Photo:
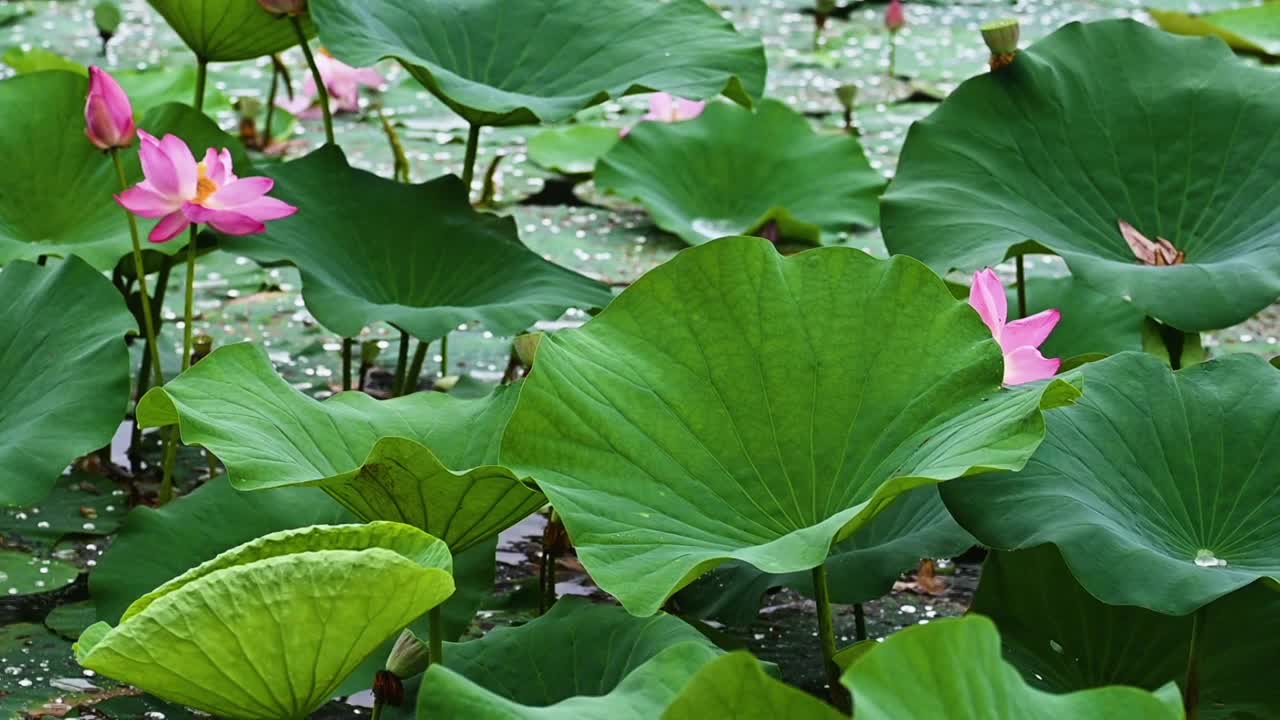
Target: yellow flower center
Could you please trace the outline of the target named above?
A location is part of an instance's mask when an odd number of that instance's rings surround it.
[[[218,185],[208,177],[208,171],[205,162],[202,161],[197,164],[198,174],[196,196],[193,201],[197,204],[202,204],[219,189]]]

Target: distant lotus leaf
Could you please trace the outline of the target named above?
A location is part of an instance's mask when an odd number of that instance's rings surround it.
[[[1002,391],[1002,357],[995,343],[972,309],[952,296],[942,280],[910,257],[883,262],[851,248],[820,248],[785,259],[763,238],[728,238],[685,251],[639,280],[583,328],[545,334],[503,438],[500,458],[534,477],[561,515],[587,569],[598,583],[637,615],[653,614],[669,595],[720,563],[739,559],[771,574],[808,570],[825,562],[831,545],[846,539],[907,490],[994,468],[1020,469],[1044,436],[1040,408],[1071,401],[1076,388],[1059,381]]]
[[[257,0],[148,0],[149,4],[159,13],[198,57],[210,62],[227,62],[253,59],[285,50],[298,44],[296,32],[290,21],[281,19],[264,10]],[[308,20],[305,27],[309,34],[315,34]]]
[[[401,184],[349,166],[340,148],[330,146],[270,171],[277,183],[272,195],[308,210],[270,225],[265,235],[222,239],[223,247],[262,262],[290,262],[300,269],[306,306],[325,327],[343,336],[356,336],[364,326],[380,321],[393,323],[422,340],[441,338],[462,324],[477,322],[496,335],[513,335],[544,319],[556,319],[568,308],[605,306],[612,299],[608,287],[546,260],[520,243],[515,221],[474,210],[459,179],[448,175],[421,185]]]
[[[698,669],[717,657],[720,651],[697,630],[670,614],[640,619],[613,605],[596,605],[583,598],[567,597],[560,599],[548,613],[520,627],[496,629],[478,640],[445,646],[445,664],[432,666],[424,677],[418,700],[418,716],[475,720],[656,720]]]
[[[1078,405],[1047,414],[1049,434],[1022,472],[987,474],[941,488],[944,500],[959,523],[990,547],[1013,550],[1054,543],[1079,581],[1092,595],[1109,604],[1138,606],[1169,614],[1182,615],[1260,579],[1280,580],[1280,496],[1275,469],[1280,466],[1280,372],[1254,355],[1230,355],[1175,372],[1156,358],[1142,353],[1124,353],[1081,367],[1085,396]]]
[[[619,140],[619,129],[614,127],[580,124],[564,127],[555,127],[544,129],[529,139],[528,146],[529,159],[545,168],[568,175],[587,175],[592,173],[599,158],[606,154]]]
[[[955,556],[977,543],[952,519],[933,485],[907,491],[846,540],[834,546],[826,563],[831,601],[846,604],[864,602],[886,595],[904,571],[916,566],[922,558]],[[675,599],[681,613],[713,618],[735,626],[748,624],[758,617],[762,596],[774,587],[788,587],[813,597],[812,575],[808,571],[771,576],[744,562],[731,562],[717,568],[681,591]]]
[[[931,116],[913,125],[882,207],[884,239],[889,250],[918,258],[937,270],[973,270],[998,263],[1012,252],[1045,249],[1063,256],[1074,276],[1108,297],[1127,298],[1143,313],[1184,331],[1218,329],[1243,321],[1280,298],[1280,203],[1274,202],[1280,155],[1270,150],[1271,134],[1238,130],[1243,117],[1263,128],[1280,124],[1280,75],[1241,62],[1217,39],[1177,37],[1128,19],[1066,26],[1020,52],[1011,66],[965,81]],[[1122,220],[1153,241],[1164,238],[1185,255],[1185,263],[1162,267],[1140,263],[1121,233]],[[1099,72],[1100,57],[1116,71]]]
[[[546,499],[524,479],[496,463],[497,445],[519,391],[513,387],[499,388],[494,396],[465,401],[440,393],[420,393],[383,402],[361,392],[343,393],[321,403],[294,389],[276,373],[264,350],[246,342],[221,347],[181,376],[147,393],[136,412],[144,428],[179,424],[184,443],[206,447],[222,461],[233,484],[244,490],[297,485],[321,487],[363,520],[396,520],[428,531],[459,552],[494,535],[538,509]]]
[[[0,265],[16,259],[34,260],[43,255],[62,257],[74,253],[98,269],[111,269],[132,247],[124,212],[111,196],[121,188],[111,160],[85,138],[84,106],[88,85],[86,77],[67,71],[46,71],[20,75],[0,82],[0,154],[7,170],[0,176]],[[212,120],[186,105],[168,104],[151,108],[138,123],[157,136],[172,132],[184,138],[198,155],[209,147],[230,147],[238,170],[251,167],[239,142],[222,132]],[[126,170],[131,182],[142,179],[135,148],[125,151]],[[185,247],[185,241],[148,246],[147,251],[172,254]],[[143,220],[139,225],[144,235],[156,221]]]
[[[705,99],[721,93],[747,106],[763,95],[766,63],[761,41],[737,34],[732,25],[700,0],[671,0],[639,3],[630,0],[436,0],[426,3],[416,0],[311,0],[310,9],[324,45],[338,58],[354,66],[367,66],[387,57],[397,59],[425,87],[473,125],[516,125],[563,121],[583,109],[626,94],[659,90],[690,99]]]
[[[879,223],[878,201],[885,179],[869,165],[859,140],[846,134],[816,133],[806,118],[779,101],[767,100],[754,112],[725,103],[712,103],[697,119],[676,123],[641,122],[600,160],[596,169],[596,184],[603,190],[638,201],[648,209],[658,226],[695,245],[725,236],[754,234],[773,222],[783,240],[817,245],[821,236]]]
[[[1191,35],[1205,35],[1219,38],[1238,51],[1270,56],[1280,55],[1280,6],[1272,3],[1240,7],[1203,14],[1196,14],[1172,10],[1148,9],[1151,16],[1162,29],[1176,34]]]
[[[983,566],[981,581],[971,611],[990,617],[999,627],[1005,656],[1031,685],[1050,692],[1067,692],[1117,684],[1153,689],[1184,680],[1192,625],[1191,617],[1172,617],[1137,608],[1102,604],[1077,583],[1056,549],[1050,544],[1027,550],[991,553]],[[1270,680],[1275,638],[1280,631],[1280,591],[1253,584],[1211,604],[1206,611],[1198,664],[1201,720],[1263,720],[1280,716],[1280,688]]]
[[[136,330],[136,323],[119,293],[106,278],[75,256],[44,267],[24,262],[9,263],[0,274],[0,373],[0,386],[0,505],[31,505],[43,499],[71,460],[109,444],[128,408],[130,391],[130,359],[124,336]]]
[[[1182,720],[1183,714],[1177,686],[1167,685],[1155,694],[1132,687],[1107,687],[1057,696],[1031,687],[1012,666],[1001,659],[1000,637],[990,619],[979,616],[941,620],[900,630],[854,661],[841,680],[851,691],[859,720],[1060,720],[1064,718],[1088,718],[1092,720]]]
[[[769,676],[756,658],[745,652],[734,652],[723,656],[703,666],[662,715],[662,720],[710,720],[716,718],[730,718],[737,720],[843,720],[844,716],[819,699]]]
[[[417,529],[395,523],[372,523],[364,525],[320,526],[277,532],[233,549],[168,582],[130,606],[117,628],[100,622],[85,630],[76,646],[76,659],[89,670],[139,687],[162,698],[236,720],[301,720],[330,699],[341,681],[387,638],[447,598],[453,591],[450,553],[443,543]]]

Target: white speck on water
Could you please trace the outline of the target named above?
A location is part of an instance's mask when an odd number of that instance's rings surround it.
[[[1200,567],[1226,567],[1228,563],[1224,560],[1216,557],[1212,551],[1205,549],[1200,549],[1197,553],[1194,559],[1195,564]]]
[[[1058,654],[1063,654],[1064,650],[1063,646],[1055,640],[1050,640],[1049,645],[1054,652]]]
[[[915,613],[918,609],[913,605],[908,605],[903,605],[899,608],[901,613]]]

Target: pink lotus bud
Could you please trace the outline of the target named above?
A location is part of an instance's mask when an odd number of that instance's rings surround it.
[[[905,26],[906,21],[904,10],[900,0],[891,0],[890,4],[886,11],[885,18],[885,25],[888,30],[895,33]]]
[[[127,148],[132,144],[137,132],[129,99],[126,93],[111,75],[97,67],[90,67],[90,85],[85,107],[86,135],[94,145],[104,150],[115,148]]]
[[[307,8],[307,0],[258,0],[258,4],[265,10],[270,13],[278,15],[300,15],[306,12]]]

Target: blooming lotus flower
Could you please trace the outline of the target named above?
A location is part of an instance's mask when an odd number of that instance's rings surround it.
[[[641,120],[646,121],[672,123],[694,119],[701,115],[706,106],[706,101],[694,101],[681,98],[663,92],[650,95],[649,102],[649,111]],[[625,128],[619,134],[625,138],[630,132],[630,128]]]
[[[355,112],[359,110],[359,91],[361,86],[380,87],[385,81],[384,77],[374,68],[356,68],[343,63],[322,50],[315,54],[315,62],[330,98],[330,109],[335,112]],[[280,102],[279,106],[300,117],[317,117],[320,113],[319,109],[311,107],[316,104],[317,88],[314,76],[308,75],[300,92],[291,100]]]
[[[1060,311],[1052,309],[1012,322],[1007,322],[1007,300],[1004,287],[994,271],[989,268],[975,273],[968,302],[977,312],[999,344],[1004,355],[1004,385],[1016,385],[1052,377],[1060,367],[1061,359],[1043,357],[1038,348],[1046,339],[1060,320]]]
[[[86,136],[96,146],[104,150],[129,147],[133,142],[137,131],[129,98],[119,84],[111,75],[97,67],[90,67],[89,90],[85,106]]]
[[[905,26],[906,22],[905,14],[903,6],[900,0],[891,0],[885,14],[885,26],[891,33],[895,33]]]
[[[258,0],[259,5],[268,12],[279,15],[300,15],[306,12],[307,6],[307,0]]]
[[[163,218],[147,238],[153,243],[163,243],[177,236],[192,224],[206,224],[227,235],[248,235],[265,231],[265,222],[294,215],[298,208],[265,195],[273,188],[274,181],[266,177],[239,178],[233,173],[231,153],[225,149],[218,152],[210,148],[201,162],[197,163],[188,145],[172,134],[160,139],[139,130],[141,140],[140,155],[145,180],[116,196],[117,202],[132,213],[147,218]]]

